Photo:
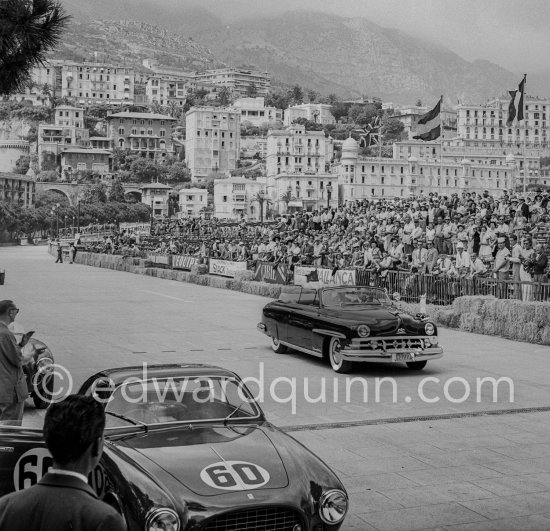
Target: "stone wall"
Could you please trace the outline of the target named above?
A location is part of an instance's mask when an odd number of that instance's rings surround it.
[[[427,305],[426,311],[436,323],[442,326],[480,334],[493,335],[515,340],[546,345],[550,345],[550,302],[525,302],[514,300],[503,300],[488,296],[467,296],[456,299],[451,306],[439,306]],[[171,280],[224,289],[228,289],[275,299],[280,295],[281,286],[272,284],[251,281],[249,275],[244,274],[234,279],[206,274],[204,266],[195,266],[191,272],[149,267],[145,260],[137,258],[124,258],[120,256],[79,252],[76,257],[76,263],[145,275]],[[419,305],[399,302],[400,307],[414,314],[420,310]],[[51,247],[50,253],[55,254],[55,248]]]

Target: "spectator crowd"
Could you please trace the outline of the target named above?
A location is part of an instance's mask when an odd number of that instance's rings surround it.
[[[506,192],[497,200],[486,191],[481,194],[470,192],[456,193],[450,196],[441,196],[436,193],[404,199],[378,199],[349,202],[342,206],[310,212],[300,210],[262,224],[244,222],[223,223],[214,218],[209,220],[195,218],[160,221],[153,225],[151,235],[143,237],[127,231],[106,237],[101,245],[104,251],[135,255],[143,251],[160,253],[194,255],[204,262],[211,258],[239,261],[263,261],[287,264],[291,269],[298,264],[332,269],[358,268],[382,276],[393,270],[427,274],[456,279],[484,276],[520,282],[548,282],[548,247],[550,236],[549,194],[545,192],[536,193],[534,197],[519,196]],[[522,284],[514,296],[528,301],[538,297],[532,287]]]

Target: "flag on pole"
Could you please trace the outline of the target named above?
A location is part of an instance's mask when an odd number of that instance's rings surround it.
[[[514,120],[516,115],[515,99],[518,91],[514,90],[515,91],[509,91],[510,96],[511,98],[508,109],[508,115],[506,124],[508,128],[509,127],[511,126]]]
[[[524,74],[524,77],[520,83],[518,87],[520,94],[520,95],[517,114],[517,120],[520,121],[524,119],[524,95],[526,79],[526,74]]]
[[[518,86],[518,90],[509,91],[510,96],[511,98],[508,109],[508,115],[506,123],[507,127],[511,127],[516,117],[518,122],[524,120],[524,97],[526,78],[525,74],[524,77]]]
[[[417,129],[416,134],[413,139],[428,141],[435,140],[441,136],[441,121],[440,117],[441,105],[443,97],[442,96],[434,108],[425,114],[418,120],[418,125],[423,126]]]

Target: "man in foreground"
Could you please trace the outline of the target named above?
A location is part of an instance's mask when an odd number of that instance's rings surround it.
[[[2,300],[0,304],[0,424],[11,424],[20,425],[23,417],[25,399],[28,395],[27,385],[22,365],[29,359],[24,358],[20,347],[17,343],[14,335],[7,327],[14,322],[19,310],[12,300]]]
[[[61,402],[51,405],[46,414],[43,431],[46,444],[53,458],[53,466],[45,476],[35,485],[27,489],[10,494],[0,499],[0,529],[14,531],[125,531],[126,527],[122,517],[115,509],[98,499],[94,491],[88,484],[88,476],[98,463],[103,450],[103,432],[105,424],[105,415],[102,405],[93,398],[76,395],[71,395]]]

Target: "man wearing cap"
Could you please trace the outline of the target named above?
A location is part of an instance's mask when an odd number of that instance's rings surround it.
[[[498,249],[495,257],[495,261],[493,271],[495,274],[498,281],[497,288],[497,298],[505,298],[507,286],[504,281],[508,279],[509,267],[509,262],[508,258],[510,255],[509,249],[505,246],[506,240],[503,236],[497,239],[497,245]]]

